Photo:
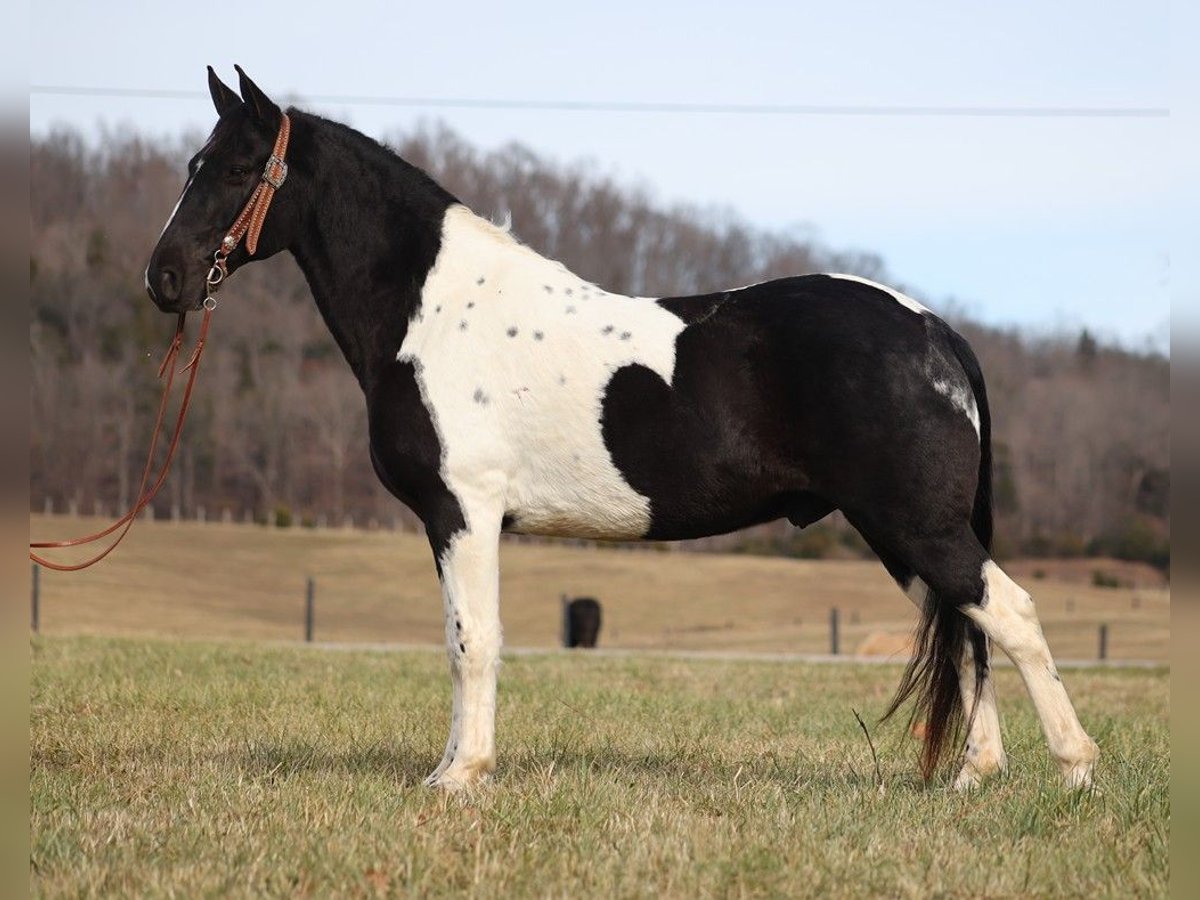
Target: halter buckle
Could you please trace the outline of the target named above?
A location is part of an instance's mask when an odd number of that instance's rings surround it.
[[[206,276],[206,301],[211,298],[228,273],[226,259],[221,250],[214,253],[212,266]]]
[[[261,179],[276,190],[280,188],[286,180],[288,173],[288,166],[285,160],[273,154],[269,158],[267,162]]]

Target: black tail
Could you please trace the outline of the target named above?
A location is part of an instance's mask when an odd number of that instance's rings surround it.
[[[978,703],[989,666],[987,638],[980,629],[957,609],[957,602],[938,596],[931,590],[926,598],[914,642],[914,653],[884,718],[890,717],[909,699],[916,698],[909,724],[925,722],[925,733],[921,764],[922,775],[927,780],[933,775],[948,746],[958,744],[965,724],[958,668],[969,639],[973,653],[976,678],[974,708]],[[977,485],[971,517],[972,529],[983,548],[990,553],[993,535],[991,422],[985,384],[978,361],[966,340],[947,327],[946,336],[972,388],[979,417],[980,456]]]

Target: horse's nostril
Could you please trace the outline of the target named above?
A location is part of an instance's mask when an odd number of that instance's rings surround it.
[[[169,268],[163,268],[160,273],[159,281],[162,295],[165,300],[177,300],[181,292],[182,280],[179,274],[176,270]]]

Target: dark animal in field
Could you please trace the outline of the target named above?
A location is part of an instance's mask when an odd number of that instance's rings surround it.
[[[601,607],[596,598],[582,597],[570,601],[566,609],[567,627],[567,638],[566,645],[570,648],[596,648],[602,622]]]
[[[617,296],[516,241],[387,148],[343,125],[291,108],[288,168],[263,225],[255,256],[242,244],[228,258],[228,270],[282,251],[292,253],[364,394],[369,420],[371,461],[385,486],[423,519],[441,582],[454,697],[450,737],[429,783],[449,787],[469,786],[493,770],[496,669],[500,654],[498,544],[501,531],[619,540],[675,540],[715,534],[785,517],[799,528],[841,509],[921,612],[916,655],[901,684],[896,703],[912,696],[928,725],[923,768],[928,775],[965,720],[965,759],[956,783],[965,788],[1006,766],[989,663],[992,640],[1011,657],[1026,684],[1063,777],[1072,787],[1090,784],[1097,748],[1081,727],[1051,657],[1030,598],[991,558],[991,423],[983,375],[968,342],[920,303],[892,289],[849,275],[809,274],[696,296],[657,298]],[[150,259],[145,282],[155,304],[168,313],[197,308],[206,296],[205,279],[221,237],[263,174],[286,114],[241,72],[240,98],[210,72],[210,89],[220,120],[189,166],[187,183]],[[279,181],[280,166],[271,163],[265,177]]]

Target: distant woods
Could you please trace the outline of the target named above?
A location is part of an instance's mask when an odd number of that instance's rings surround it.
[[[172,324],[145,296],[142,273],[152,247],[184,181],[184,163],[199,140],[173,143],[120,134],[93,146],[69,131],[33,141],[30,151],[31,508],[110,513],[131,503],[156,401],[155,372]],[[176,469],[156,506],[157,516],[251,519],[280,526],[414,523],[413,516],[379,486],[368,460],[364,403],[291,258],[282,256],[242,270],[225,293]],[[997,541],[1000,554],[1113,555],[1166,566],[1169,558],[1169,366],[1165,358],[1106,347],[1088,333],[1031,339],[964,321],[953,322],[973,343],[987,376],[995,427]],[[483,153],[449,131],[433,128],[402,137],[395,148],[485,217],[506,221],[524,242],[612,291],[653,296],[699,292],[811,271],[842,271],[888,281],[883,262],[873,254],[836,252],[796,234],[758,230],[731,214],[662,204],[585,166],[557,166],[519,144]],[[854,534],[837,518],[800,532],[782,522],[696,543],[704,548],[814,556],[847,556],[866,552]]]

